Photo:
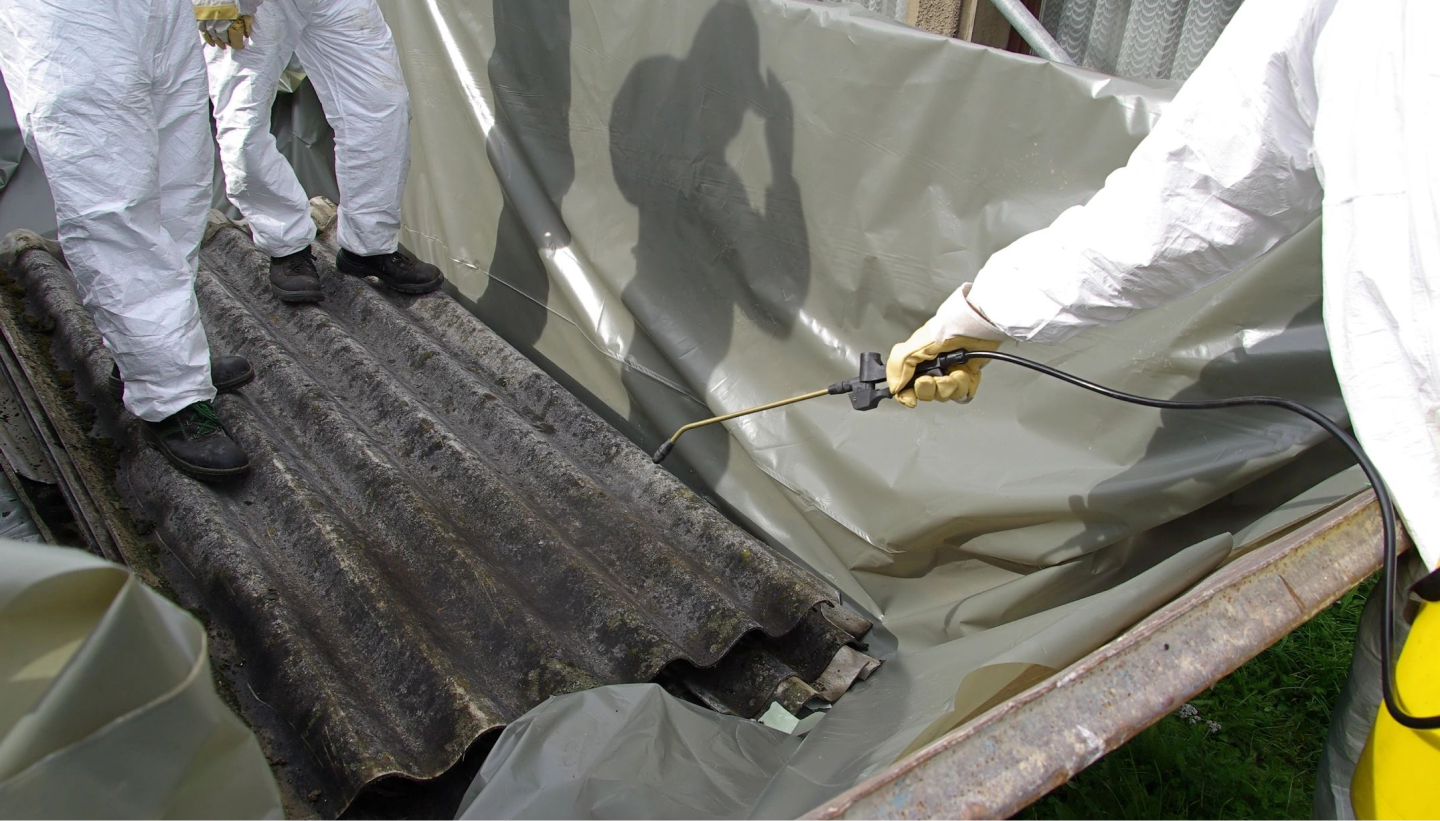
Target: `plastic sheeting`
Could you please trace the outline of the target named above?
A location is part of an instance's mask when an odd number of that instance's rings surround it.
[[[17,228],[27,228],[52,239],[55,235],[56,224],[52,200],[42,171],[25,149],[23,138],[6,89],[3,85],[3,75],[0,75],[0,237]]]
[[[76,550],[0,541],[0,725],[0,818],[127,818],[282,817],[278,791],[254,736],[220,700],[214,689],[202,625],[119,567]]]
[[[761,0],[677,4],[654,0],[382,0],[412,90],[414,152],[402,241],[444,268],[456,296],[649,451],[682,423],[819,387],[853,374],[858,354],[901,340],[992,253],[1090,196],[1155,122],[1173,86],[1125,81],[928,35],[850,8]],[[886,717],[858,736],[888,738],[872,756],[850,737],[808,746],[820,758],[846,750],[827,770],[791,756],[775,781],[775,755],[744,776],[756,814],[795,813],[1041,675],[1081,656],[1212,568],[1229,551],[1354,489],[1348,477],[1302,505],[1284,502],[1341,465],[1327,453],[1303,454],[1319,437],[1311,428],[1267,411],[1183,415],[1120,405],[996,364],[974,404],[854,413],[843,399],[825,399],[687,435],[667,465],[768,541],[790,551],[878,618],[876,648],[893,659],[866,687],[844,699]],[[1320,321],[1318,224],[1241,273],[1179,303],[1055,347],[1022,352],[1127,391],[1180,398],[1262,392],[1287,395],[1343,416]],[[667,771],[666,777],[694,785],[711,760]],[[513,806],[497,783],[476,806]],[[806,737],[817,740],[841,726],[837,710]],[[667,805],[637,802],[623,812],[665,815]],[[606,814],[582,801],[563,814]],[[493,766],[528,766],[520,753]],[[905,715],[876,710],[885,699]]]
[[[674,5],[644,0],[453,3],[386,4],[415,97],[415,152],[406,204],[406,244],[445,267],[452,286],[486,321],[561,378],[575,384],[648,451],[683,423],[819,387],[852,374],[859,354],[901,340],[994,251],[1092,194],[1149,128],[1167,94],[1161,90],[937,37],[843,9],[773,0]],[[677,470],[882,619],[904,650],[923,649],[1103,590],[1164,558],[1129,538],[1206,505],[1292,458],[1319,440],[1315,429],[1267,411],[1181,416],[1116,403],[998,364],[972,405],[853,412],[843,398],[823,399],[687,435],[671,458]],[[1029,347],[1026,354],[1122,389],[1166,398],[1276,392],[1343,416],[1320,320],[1317,225],[1242,273],[1179,303],[1053,348]]]
[[[42,538],[29,511],[7,476],[0,475],[0,540],[10,540],[28,542],[38,542]]]
[[[901,340],[991,254],[1093,194],[1154,123],[1173,87],[1130,82],[928,35],[850,8],[768,0],[676,4],[650,0],[493,0],[479,3],[383,1],[414,97],[413,153],[404,243],[445,268],[452,290],[509,340],[576,389],[648,451],[683,423],[810,390],[853,374],[859,354]],[[885,699],[848,696],[809,737],[835,732],[839,747],[814,746],[825,767],[791,759],[754,813],[791,814],[961,721],[980,706],[1078,658],[1212,568],[1232,548],[1317,505],[1284,503],[1342,466],[1326,452],[1299,457],[1321,438],[1308,424],[1267,411],[1208,414],[1161,412],[1115,403],[1011,367],[992,365],[974,404],[854,413],[843,399],[823,399],[686,435],[668,464],[761,535],[793,553],[877,617],[891,661],[866,686],[909,714],[835,730],[845,710],[882,716]],[[1126,391],[1175,399],[1261,393],[1289,396],[1343,418],[1320,317],[1318,224],[1244,271],[1185,300],[1052,348],[1026,347],[1022,353]],[[498,786],[476,806],[513,807],[514,793]],[[833,751],[884,736],[876,754]],[[1359,486],[1350,476],[1325,491],[1333,501]],[[623,813],[666,814],[665,805],[626,804]],[[557,734],[554,749],[584,749],[581,738]],[[609,809],[577,803],[561,814],[608,814]],[[1130,610],[1094,610],[1116,595]]]

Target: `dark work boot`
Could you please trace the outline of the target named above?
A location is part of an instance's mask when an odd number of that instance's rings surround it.
[[[212,383],[218,393],[232,392],[254,380],[255,373],[248,360],[242,355],[211,357]],[[113,397],[118,400],[122,399],[124,384],[117,365],[113,365],[109,380],[109,388]]]
[[[321,301],[323,297],[319,275],[316,268],[311,250],[307,247],[296,253],[279,257],[272,257],[269,279],[272,291],[278,299],[285,302],[304,303]]]
[[[444,281],[443,275],[436,266],[419,260],[403,251],[369,256],[360,256],[341,248],[336,257],[337,270],[362,277],[374,276],[391,289],[408,294],[422,294],[431,292],[441,287]]]
[[[181,472],[203,481],[210,481],[242,475],[250,469],[249,460],[243,450],[233,441],[225,430],[216,410],[210,402],[198,402],[159,422],[144,422],[142,428],[143,436],[166,457]]]

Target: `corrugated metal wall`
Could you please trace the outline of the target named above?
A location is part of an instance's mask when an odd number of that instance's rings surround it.
[[[1083,66],[1126,77],[1173,79],[1184,80],[1195,70],[1241,4],[1242,0],[1044,0],[1040,20],[1069,54]]]
[[[1184,80],[1199,65],[1243,0],[1044,0],[1038,18],[1071,57],[1083,66],[1126,77]],[[923,0],[852,0],[872,12],[905,22],[909,6]],[[948,0],[953,6],[952,19],[958,19],[963,0]],[[827,3],[840,3],[848,0],[820,0]],[[948,5],[945,0],[932,5]],[[987,5],[991,0],[978,0]]]

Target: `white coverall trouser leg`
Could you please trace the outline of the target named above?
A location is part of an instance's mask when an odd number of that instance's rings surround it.
[[[279,79],[293,54],[298,56],[316,90],[335,135],[337,180],[340,193],[337,239],[343,248],[360,255],[390,253],[398,247],[401,199],[409,164],[409,99],[393,38],[375,0],[268,0],[259,7],[250,44],[241,51],[204,47],[228,197],[249,220],[256,247],[274,257],[306,249],[316,236],[304,190],[270,134],[270,114]]]
[[[82,297],[125,379],[125,407],[142,419],[156,422],[194,403],[213,399],[208,346],[194,291],[198,251],[211,201],[214,161],[199,40],[187,0],[5,0],[0,3],[0,65],[27,145],[47,176],[55,206],[59,240]]]

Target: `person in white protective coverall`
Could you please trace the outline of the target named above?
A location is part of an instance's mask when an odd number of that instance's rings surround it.
[[[281,76],[293,54],[298,57],[313,84],[335,134],[337,180],[339,188],[337,269],[363,277],[373,276],[392,289],[409,294],[429,293],[444,284],[440,269],[398,249],[401,201],[409,164],[409,99],[392,34],[374,0],[194,0],[195,15],[203,30],[209,26],[205,56],[228,197],[249,221],[256,247],[271,256],[270,283],[272,291],[282,302],[317,302],[324,296],[310,247],[316,234],[303,188],[270,134],[271,108]],[[249,38],[215,30],[215,19],[233,18]]]
[[[141,419],[143,435],[180,469],[202,480],[234,476],[248,470],[248,458],[225,431],[211,402],[218,390],[234,390],[254,377],[244,357],[211,357],[194,290],[199,248],[211,202],[214,155],[200,49],[184,0],[3,0],[0,4],[0,64],[27,147],[43,169],[53,197],[60,245],[87,307],[116,363],[110,390],[123,393],[124,406]]]
[[[1024,237],[992,256],[975,278],[948,298],[929,321],[891,351],[886,374],[894,392],[908,383],[918,362],[960,348],[992,350],[1003,340],[1050,343],[1184,296],[1246,265],[1323,214],[1323,311],[1335,368],[1358,438],[1383,474],[1426,566],[1433,571],[1440,554],[1440,202],[1440,52],[1431,41],[1440,24],[1440,3],[1432,0],[1249,0],[1131,157],[1087,204],[1068,209],[1051,226]],[[967,401],[974,396],[983,361],[975,360],[942,377],[922,377],[898,399],[910,407],[932,398]]]

